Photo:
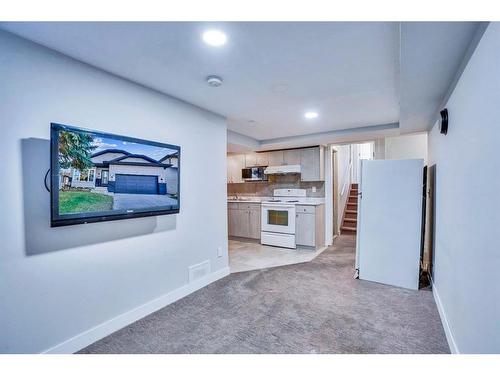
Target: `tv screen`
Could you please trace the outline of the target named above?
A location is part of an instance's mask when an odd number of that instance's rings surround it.
[[[178,213],[180,208],[180,147],[173,145],[94,131],[53,123],[51,127],[51,226],[58,226],[159,215]]]

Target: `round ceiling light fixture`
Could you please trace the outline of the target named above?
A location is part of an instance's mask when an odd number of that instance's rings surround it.
[[[223,81],[221,77],[215,75],[211,75],[207,77],[206,80],[209,86],[213,87],[217,87],[221,86]]]
[[[318,117],[318,113],[314,111],[309,111],[305,113],[304,116],[307,119],[314,119]]]
[[[205,31],[202,35],[202,37],[203,41],[209,45],[217,47],[224,45],[227,41],[227,37],[226,34],[219,30],[212,29]]]

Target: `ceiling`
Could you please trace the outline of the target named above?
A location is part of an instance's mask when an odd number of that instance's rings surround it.
[[[229,129],[270,147],[274,141],[297,145],[303,136],[334,137],[351,129],[375,129],[376,125],[395,124],[398,132],[425,131],[456,73],[479,23],[456,22],[420,23],[376,22],[223,22],[214,23],[192,22],[63,22],[25,22],[21,23],[0,23],[0,27],[94,66],[227,117]],[[227,33],[228,43],[222,47],[210,47],[201,40],[201,33],[210,28],[216,28]],[[213,73],[223,78],[223,85],[217,88],[209,87],[204,80]],[[309,110],[318,111],[319,117],[312,120],[304,119],[304,113]]]
[[[400,47],[401,53],[400,72],[400,122],[405,132],[412,132],[424,130],[433,125],[438,118],[438,111],[446,104],[448,91],[454,88],[454,83],[463,70],[473,49],[477,44],[471,45],[475,38],[481,37],[488,23],[468,22],[408,22],[401,24],[401,38]]]

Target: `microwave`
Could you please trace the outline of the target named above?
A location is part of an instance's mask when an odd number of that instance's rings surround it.
[[[243,168],[242,171],[242,179],[246,181],[267,181],[267,175],[263,173],[266,168],[267,167],[252,167],[248,168]]]

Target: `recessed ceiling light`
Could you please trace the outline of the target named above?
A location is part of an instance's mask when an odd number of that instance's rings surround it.
[[[212,46],[221,46],[227,43],[227,35],[222,32],[218,30],[212,29],[213,30],[208,30],[203,33],[202,38],[204,42]]]
[[[318,117],[318,113],[313,111],[309,111],[304,114],[304,116],[305,118],[310,119],[314,119]]]

